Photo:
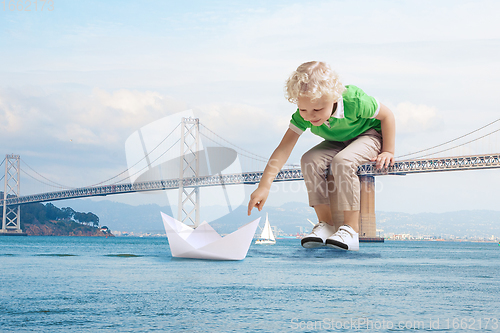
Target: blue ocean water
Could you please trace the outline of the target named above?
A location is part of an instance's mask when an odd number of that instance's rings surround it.
[[[448,242],[408,242],[362,243],[360,252],[343,252],[330,249],[303,249],[299,240],[278,240],[275,246],[252,245],[244,261],[210,261],[172,258],[166,238],[21,237],[0,237],[0,332],[7,332],[322,332],[464,331],[500,332],[500,246],[494,243]]]

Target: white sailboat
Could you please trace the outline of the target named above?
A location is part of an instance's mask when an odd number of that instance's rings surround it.
[[[272,230],[268,219],[268,215],[266,212],[266,221],[264,227],[260,236],[259,239],[256,240],[255,244],[266,244],[271,245],[276,243],[276,241]]]

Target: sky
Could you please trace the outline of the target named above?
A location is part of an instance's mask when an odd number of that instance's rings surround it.
[[[395,113],[397,123],[396,157],[446,142],[499,119],[500,87],[500,23],[497,18],[500,7],[499,1],[135,1],[73,1],[53,0],[26,8],[28,1],[14,7],[0,3],[0,70],[0,154],[20,154],[23,163],[50,180],[73,187],[96,184],[127,169],[125,142],[137,130],[167,116],[189,109],[210,129],[237,146],[261,156],[269,157],[282,138],[295,107],[284,98],[284,81],[299,64],[312,60],[325,61],[333,67],[345,84],[354,84],[386,105]],[[496,184],[500,184],[500,170],[431,173],[402,176],[376,177],[376,210],[410,213],[484,209],[497,209]],[[292,201],[308,202],[303,184],[287,183],[276,185],[266,204],[275,206]],[[288,162],[298,164],[301,155],[321,140],[307,131],[300,139]],[[164,201],[164,196],[135,194],[110,197],[104,199],[135,204]],[[466,148],[448,154],[499,152],[498,135],[484,146]],[[22,180],[21,194],[32,191],[27,180]],[[242,205],[246,205],[253,187],[248,185]]]

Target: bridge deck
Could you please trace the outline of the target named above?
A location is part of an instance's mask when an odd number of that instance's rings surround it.
[[[399,161],[393,166],[383,170],[377,170],[374,163],[366,164],[359,167],[358,174],[362,176],[403,175],[417,173],[485,169],[500,168],[500,154],[490,154],[486,155],[476,155],[445,158],[422,159]],[[135,183],[131,184],[118,184],[79,188],[9,198],[5,200],[7,205],[19,205],[38,202],[43,202],[95,196],[104,196],[118,194],[175,189],[179,188],[181,179],[170,179]],[[182,179],[183,187],[200,187],[239,184],[255,184],[259,182],[262,176],[263,171],[242,173],[217,175],[202,177],[195,177]],[[300,168],[294,169],[283,169],[276,177],[276,182],[302,180],[303,176]],[[4,200],[0,200],[0,207],[4,206]]]

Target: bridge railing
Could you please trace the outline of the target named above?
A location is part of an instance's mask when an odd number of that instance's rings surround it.
[[[358,174],[361,175],[373,176],[384,175],[402,175],[414,173],[450,171],[463,170],[483,169],[500,168],[500,154],[487,154],[481,155],[460,156],[444,158],[435,158],[419,159],[398,161],[393,166],[386,169],[375,169],[375,163],[361,165],[358,169]]]

